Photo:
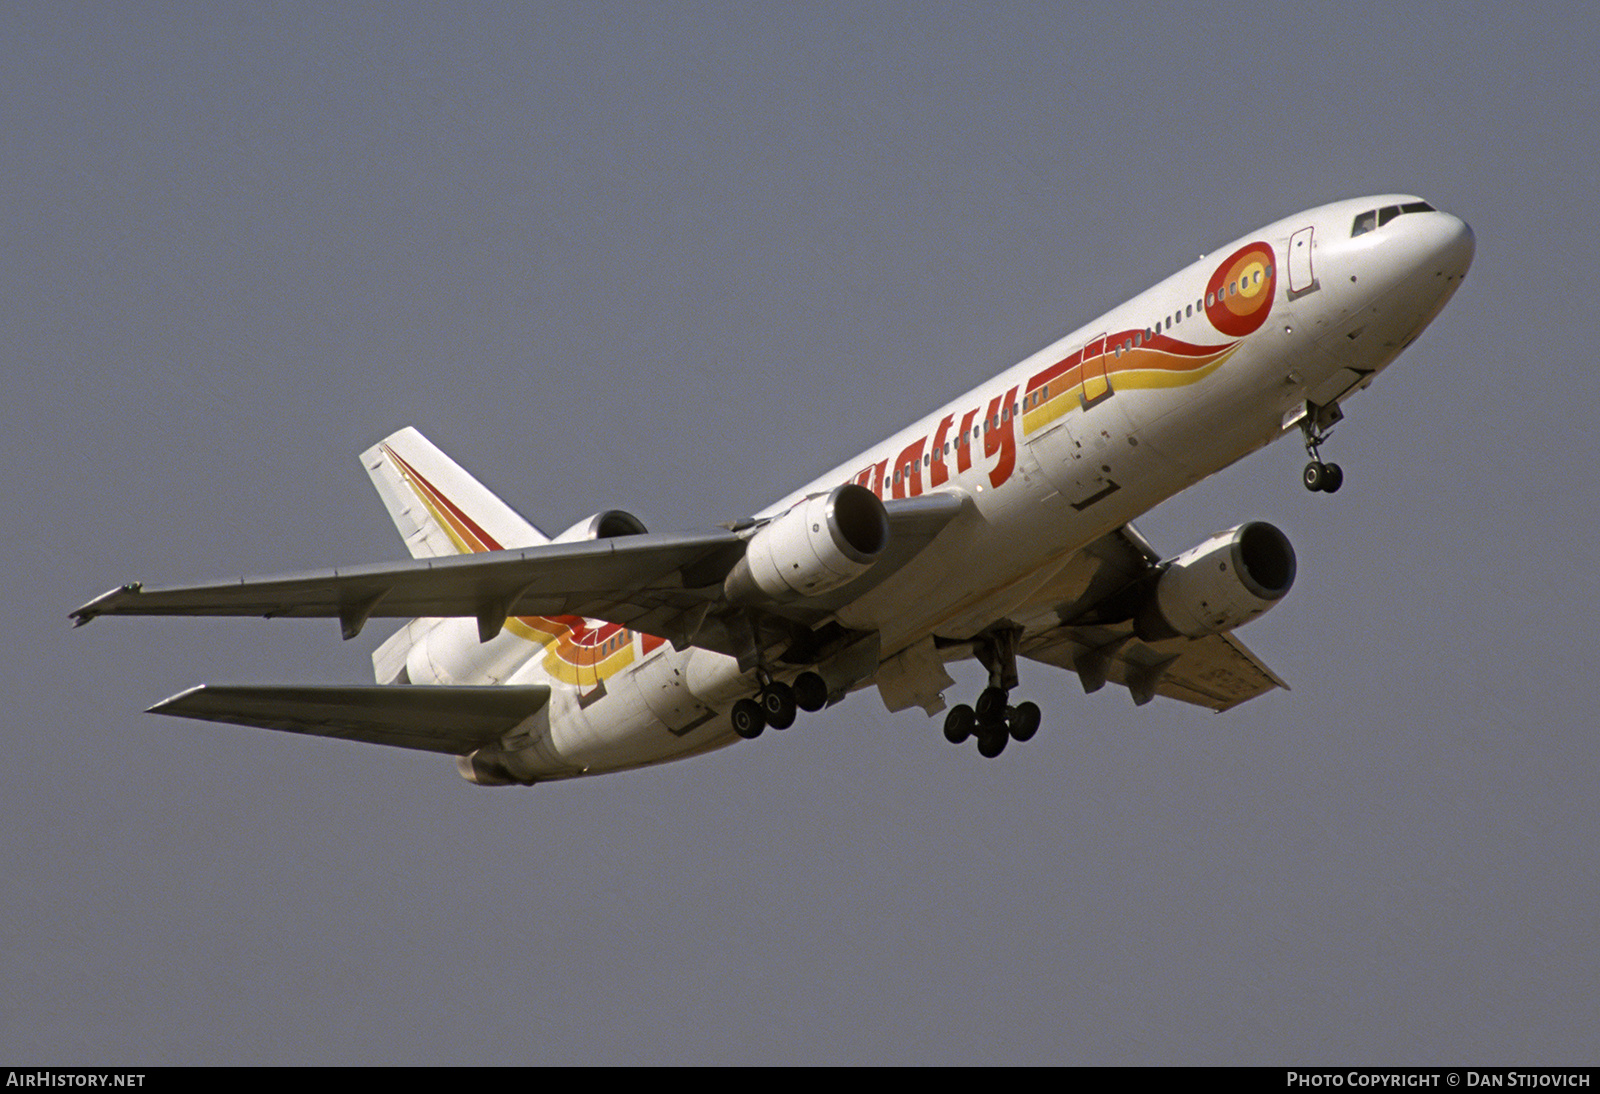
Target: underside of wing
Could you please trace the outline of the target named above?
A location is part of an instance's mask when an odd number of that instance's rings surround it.
[[[1022,623],[1026,627],[1017,652],[1024,657],[1077,672],[1086,691],[1093,692],[1109,682],[1125,686],[1140,705],[1159,695],[1221,712],[1286,684],[1229,632],[1192,637],[1174,636],[1149,641],[1138,637],[1132,613],[1133,593],[1148,582],[1160,564],[1160,556],[1131,524],[1107,534],[1073,558],[1034,599],[1034,607]]]
[[[450,754],[463,755],[497,740],[545,706],[551,690],[545,685],[479,687],[203,685],[174,696],[149,709],[153,713]]]
[[[1096,627],[1060,627],[1024,642],[1020,652],[1029,659],[1062,667],[1078,674],[1086,690],[1091,692],[1109,682],[1127,687],[1137,704],[1159,695],[1222,712],[1285,684],[1232,635],[1220,634],[1194,638],[1176,638],[1144,644],[1125,629]]]

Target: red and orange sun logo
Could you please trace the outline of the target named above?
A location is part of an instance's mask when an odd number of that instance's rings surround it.
[[[1207,284],[1206,313],[1214,328],[1226,335],[1240,337],[1252,333],[1264,324],[1269,314],[1275,293],[1276,270],[1273,250],[1266,242],[1256,242],[1243,247],[1220,264]]]

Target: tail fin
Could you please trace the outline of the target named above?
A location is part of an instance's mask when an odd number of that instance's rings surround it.
[[[398,431],[362,454],[362,461],[413,557],[420,558],[532,546],[547,542],[549,538],[459,466],[413,427]]]

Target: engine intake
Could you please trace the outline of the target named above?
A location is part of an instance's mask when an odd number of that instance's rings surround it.
[[[761,528],[750,540],[746,552],[726,578],[724,588],[730,600],[739,603],[786,601],[820,594],[842,586],[867,570],[887,547],[890,535],[887,514],[878,496],[858,484],[846,484],[825,495],[812,495]]]
[[[1253,521],[1222,532],[1160,566],[1160,574],[1135,616],[1138,637],[1150,641],[1177,636],[1197,637],[1229,631],[1262,614],[1280,600],[1292,587],[1296,574],[1296,556],[1286,536],[1272,524]]]

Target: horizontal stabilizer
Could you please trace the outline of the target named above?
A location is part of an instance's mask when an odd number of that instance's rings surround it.
[[[201,685],[154,705],[149,712],[456,755],[462,755],[498,740],[543,707],[551,696],[548,685],[486,686],[265,685],[261,686]]]

